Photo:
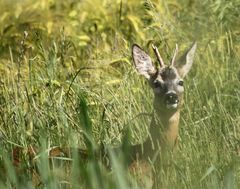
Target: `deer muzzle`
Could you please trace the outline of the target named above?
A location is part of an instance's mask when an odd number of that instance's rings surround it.
[[[169,109],[176,109],[178,107],[179,101],[179,100],[178,96],[175,92],[171,91],[167,93],[166,94],[165,99],[166,107]]]

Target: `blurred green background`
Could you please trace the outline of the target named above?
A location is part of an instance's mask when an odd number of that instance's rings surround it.
[[[63,188],[67,186],[74,188],[139,188],[128,185],[117,158],[112,156],[116,171],[112,170],[110,175],[101,169],[98,161],[94,160],[84,172],[85,181],[81,180],[73,173],[70,179],[56,177],[43,159],[39,165],[47,168],[39,171],[44,184],[35,187],[31,181],[31,174],[28,170],[19,173],[12,167],[10,150],[16,147],[26,148],[31,145],[47,149],[53,146],[74,146],[85,148],[84,135],[87,123],[92,129],[92,139],[96,145],[102,143],[107,145],[118,146],[121,142],[124,129],[130,128],[133,143],[138,143],[144,140],[151,118],[153,94],[144,78],[140,77],[134,69],[131,57],[131,44],[138,43],[154,57],[150,44],[155,42],[165,61],[170,59],[177,42],[182,53],[193,41],[197,41],[198,46],[193,67],[185,82],[185,103],[182,111],[178,150],[172,161],[168,175],[163,173],[165,188],[239,188],[240,182],[239,156],[240,152],[240,24],[240,0],[166,0],[77,0],[38,0],[0,0],[0,120],[0,177],[0,188]],[[29,167],[26,153],[23,164]],[[84,110],[81,102],[83,98],[87,105]],[[87,117],[81,117],[84,111],[87,111]]]

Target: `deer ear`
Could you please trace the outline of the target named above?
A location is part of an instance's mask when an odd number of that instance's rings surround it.
[[[150,56],[136,44],[135,43],[132,47],[132,55],[135,66],[137,70],[140,74],[144,76],[148,79],[150,79],[151,75],[152,75],[157,72],[156,71],[152,63]]]
[[[183,78],[187,75],[191,68],[193,63],[193,60],[197,45],[195,41],[192,46],[176,61],[175,66],[178,70],[179,73],[182,78]]]

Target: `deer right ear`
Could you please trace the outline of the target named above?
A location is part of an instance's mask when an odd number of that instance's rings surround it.
[[[175,65],[177,68],[181,77],[184,78],[190,70],[192,66],[193,62],[194,55],[196,50],[197,45],[195,41],[190,48],[185,52],[183,56],[178,59],[175,64]]]
[[[150,56],[136,44],[135,43],[132,47],[132,55],[135,66],[137,70],[140,74],[144,76],[148,79],[150,79],[150,78],[156,71],[152,63]]]

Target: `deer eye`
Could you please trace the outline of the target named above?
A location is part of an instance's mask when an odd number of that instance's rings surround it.
[[[159,81],[157,80],[153,82],[153,87],[156,88],[162,88],[163,86],[163,84]]]
[[[181,79],[178,83],[178,85],[183,86],[184,84],[184,83]]]

